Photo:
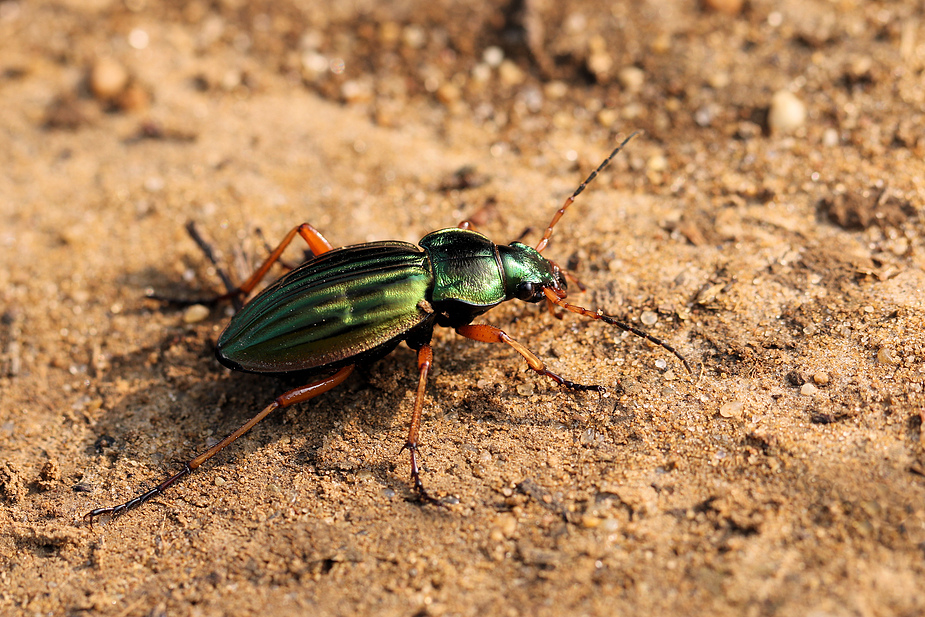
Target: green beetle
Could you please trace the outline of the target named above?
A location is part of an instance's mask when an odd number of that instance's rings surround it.
[[[412,481],[422,502],[439,504],[423,487],[417,461],[418,440],[426,380],[434,359],[430,342],[435,326],[451,327],[464,337],[483,342],[507,344],[517,351],[533,370],[573,390],[605,391],[602,386],[577,384],[549,371],[536,355],[495,326],[471,323],[475,318],[503,302],[514,299],[553,305],[618,327],[652,341],[676,355],[690,373],[688,362],[670,345],[620,320],[566,302],[567,285],[565,272],[541,255],[564,211],[636,133],[631,134],[600,164],[557,211],[536,248],[518,242],[497,246],[465,220],[459,227],[430,232],[417,245],[394,241],[374,242],[336,249],[309,223],[293,228],[253,275],[223,298],[248,296],[298,234],[306,241],[314,256],[263,290],[235,314],[216,344],[216,356],[223,365],[235,370],[270,374],[293,373],[322,376],[314,382],[282,394],[235,432],[184,465],[183,469],[152,489],[121,505],[96,509],[85,515],[89,520],[104,514],[118,514],[144,503],[196,469],[276,409],[311,399],[343,382],[357,364],[372,361],[387,354],[402,341],[417,352],[419,382],[408,437],[403,449],[410,451]]]

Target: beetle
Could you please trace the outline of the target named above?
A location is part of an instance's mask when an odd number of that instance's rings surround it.
[[[317,377],[310,383],[283,393],[237,430],[185,464],[183,468],[153,488],[120,505],[97,508],[84,515],[88,521],[102,515],[117,515],[147,502],[202,465],[275,410],[312,399],[342,383],[357,365],[384,357],[402,341],[417,352],[418,384],[407,439],[402,449],[410,452],[410,476],[420,501],[440,505],[425,489],[418,464],[419,437],[425,387],[433,361],[431,340],[435,326],[450,327],[464,337],[482,342],[507,344],[522,356],[532,370],[572,390],[605,392],[604,386],[578,384],[548,370],[538,356],[497,327],[471,322],[498,304],[514,299],[532,303],[540,302],[607,323],[646,339],[674,354],[691,374],[687,360],[669,344],[625,322],[567,302],[567,272],[542,255],[558,222],[581,192],[639,132],[629,135],[574,191],[555,214],[535,248],[519,242],[497,246],[465,220],[457,227],[430,232],[415,245],[397,241],[383,241],[336,248],[308,222],[293,228],[247,280],[218,299],[241,298],[250,294],[297,235],[304,239],[314,256],[266,287],[235,314],[218,339],[215,350],[218,361],[229,369],[264,374],[300,373]]]

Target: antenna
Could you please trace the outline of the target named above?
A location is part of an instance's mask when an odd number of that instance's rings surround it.
[[[692,376],[693,372],[687,360],[672,346],[660,339],[645,332],[627,323],[605,314],[600,311],[595,311],[568,303],[555,291],[547,287],[543,291],[548,301],[566,310],[612,325],[653,343],[668,351],[681,361],[688,373]]]
[[[588,185],[632,139],[644,131],[636,131],[631,134],[618,146],[614,149],[611,153],[579,186],[570,197],[568,197],[562,206],[553,217],[546,230],[542,238],[536,247],[537,252],[541,252],[545,249],[552,234],[554,227],[562,217],[569,206],[573,203],[575,199]]]

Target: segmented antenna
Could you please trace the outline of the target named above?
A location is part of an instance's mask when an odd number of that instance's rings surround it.
[[[668,351],[681,361],[689,375],[694,376],[690,365],[684,356],[668,343],[650,334],[627,323],[605,314],[600,311],[593,311],[589,309],[568,303],[551,288],[544,288],[544,293],[547,299],[555,305],[574,313],[612,325],[653,343]]]
[[[611,153],[579,186],[556,213],[553,217],[544,234],[536,247],[537,252],[541,252],[545,249],[552,234],[554,227],[562,217],[569,206],[573,203],[575,199],[587,186],[611,161],[624,147],[631,140],[643,131],[636,131],[631,134],[618,146]]]

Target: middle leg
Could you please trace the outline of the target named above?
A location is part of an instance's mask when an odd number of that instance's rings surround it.
[[[433,362],[433,354],[431,344],[423,344],[418,351],[417,362],[419,373],[419,382],[416,394],[415,403],[407,439],[402,449],[406,449],[410,452],[411,464],[411,477],[419,497],[423,502],[435,505],[443,505],[439,501],[431,496],[425,489],[421,480],[417,460],[417,454],[419,447],[418,439],[420,428],[427,377]]]

